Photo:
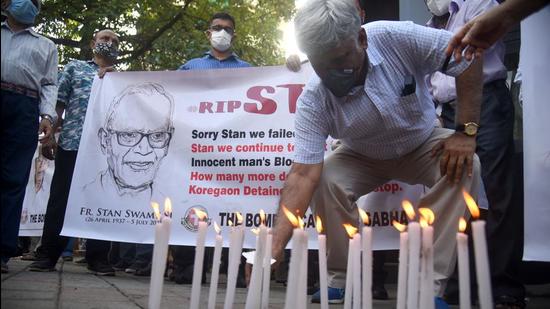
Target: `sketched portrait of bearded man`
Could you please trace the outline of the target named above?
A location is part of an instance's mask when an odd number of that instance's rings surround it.
[[[155,83],[142,83],[129,86],[114,99],[110,107],[103,125],[98,131],[99,144],[101,151],[106,158],[108,168],[100,173],[92,183],[84,186],[84,190],[93,194],[106,194],[100,199],[121,198],[132,200],[141,199],[150,200],[155,196],[159,196],[158,192],[154,192],[153,184],[162,161],[167,154],[170,142],[174,133],[173,120],[174,101],[172,96],[166,91],[162,85]]]

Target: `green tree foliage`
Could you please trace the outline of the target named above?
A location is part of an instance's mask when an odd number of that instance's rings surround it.
[[[294,11],[294,0],[145,0],[103,0],[83,1],[61,0],[45,0],[37,22],[37,31],[52,39],[58,46],[60,57],[60,63],[66,63],[70,58],[83,59],[91,58],[90,42],[94,32],[101,29],[113,29],[121,36],[121,62],[131,70],[172,70],[190,59],[201,56],[210,47],[204,32],[208,27],[209,19],[214,12],[225,11],[235,17],[237,38],[233,47],[235,52],[243,59],[257,66],[280,64],[284,62],[283,53],[279,45],[282,34],[278,27],[281,22],[289,20]]]

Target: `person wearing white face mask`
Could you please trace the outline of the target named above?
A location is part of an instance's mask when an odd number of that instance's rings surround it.
[[[191,59],[177,69],[179,70],[212,69],[250,67],[251,65],[247,62],[240,59],[232,50],[232,44],[236,38],[235,29],[235,21],[232,16],[224,12],[220,12],[213,15],[210,21],[210,25],[208,29],[205,33],[212,47],[210,51],[205,52],[203,57]]]
[[[226,12],[220,12],[215,14],[211,17],[209,27],[205,33],[211,45],[211,50],[205,52],[203,57],[191,59],[177,69],[180,70],[194,70],[217,69],[225,69],[251,67],[249,63],[240,59],[232,50],[232,44],[236,38],[235,29],[236,24],[234,18]],[[173,251],[174,259],[174,271],[170,277],[178,284],[191,283],[193,274],[194,255],[195,250],[194,247],[184,246],[175,246]],[[241,267],[239,274],[237,285],[239,287],[245,287],[244,278],[244,269]],[[203,282],[205,279],[205,273],[203,273]],[[225,252],[222,258],[226,257]]]
[[[500,40],[483,53],[483,95],[481,109],[480,125],[477,136],[477,152],[482,164],[482,178],[485,186],[489,204],[487,219],[487,227],[489,251],[494,301],[497,308],[524,308],[525,289],[518,278],[517,270],[521,261],[523,244],[522,217],[522,205],[512,203],[513,188],[512,161],[514,150],[513,137],[514,109],[509,90],[506,84],[507,70],[504,64],[504,44]],[[433,16],[428,23],[428,26],[447,30],[455,33],[471,20],[499,4],[493,0],[427,0],[426,5]],[[443,73],[437,72],[428,76],[430,91],[435,102],[442,107],[441,117],[446,128],[459,130],[465,128],[455,128],[454,124],[456,100],[456,91],[454,78]],[[448,290],[447,299],[451,304],[456,300],[452,291]]]

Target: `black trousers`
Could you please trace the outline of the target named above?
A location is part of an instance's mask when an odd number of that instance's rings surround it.
[[[38,143],[39,115],[39,101],[35,99],[8,91],[2,90],[1,95],[0,118],[0,142],[1,146],[0,157],[0,194],[1,216],[1,258],[5,263],[17,250],[18,235],[23,201],[31,167],[32,159]]]
[[[41,246],[39,250],[39,256],[48,258],[54,263],[60,257],[70,238],[60,235],[63,225],[71,183],[77,156],[77,151],[67,151],[58,146],[55,162],[55,169],[50,189],[50,194],[47,206],[42,237]],[[91,263],[101,262],[108,263],[108,253],[110,249],[110,242],[98,240],[89,239],[86,244],[86,259]]]
[[[489,204],[486,228],[493,289],[493,297],[507,295],[522,299],[526,295],[523,285],[519,280],[519,270],[523,253],[523,203],[513,203],[514,190],[519,190],[514,185],[513,165],[514,149],[513,135],[514,117],[514,108],[510,93],[504,80],[498,80],[484,85],[480,121],[480,127],[477,138],[477,147],[476,152],[481,162],[482,176]],[[453,104],[443,104],[442,117],[446,128],[454,129],[455,109]]]

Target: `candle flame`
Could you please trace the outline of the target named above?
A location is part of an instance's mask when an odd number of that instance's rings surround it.
[[[172,204],[170,198],[167,197],[165,200],[164,205],[164,211],[165,215],[170,216],[172,212]]]
[[[153,209],[156,220],[160,220],[161,216],[160,215],[159,204],[156,202],[151,202],[151,206]]]
[[[297,216],[298,224],[300,229],[301,228],[303,231],[305,224],[302,217],[301,216]]]
[[[398,231],[403,232],[406,230],[406,225],[402,224],[395,220],[394,221],[393,219],[392,224]]]
[[[230,219],[227,220],[227,225],[229,226],[233,226],[233,221]]]
[[[415,212],[411,202],[407,200],[403,200],[402,202],[402,206],[407,215],[407,217],[410,219],[408,220],[413,220],[415,216]]]
[[[283,205],[282,204],[282,209],[287,218],[293,227],[295,227],[295,228],[299,226],[299,222],[297,217],[287,208]]]
[[[480,212],[478,207],[476,203],[470,194],[464,190],[463,191],[463,196],[469,210],[471,214],[474,219],[478,219],[480,215]]]
[[[195,213],[200,220],[203,220],[207,218],[207,213],[197,208],[193,208]]]
[[[350,238],[354,238],[352,237],[357,233],[358,229],[352,225],[348,224],[343,224],[343,226],[345,229],[347,233]]]
[[[221,230],[220,226],[216,223],[218,222],[214,222],[214,228],[216,233],[219,234],[220,234]]]
[[[459,231],[463,233],[466,230],[467,224],[466,220],[462,217],[459,220]]]
[[[260,209],[259,216],[260,214],[260,222],[261,224],[265,224],[266,216],[266,215],[263,209]]]
[[[429,225],[428,221],[425,219],[427,218],[421,217],[419,221],[421,227],[424,228],[428,227]]]
[[[239,212],[235,212],[235,214],[237,218],[237,220],[235,224],[238,225],[242,223],[243,221],[243,217],[241,213]]]
[[[318,216],[316,216],[316,229],[319,235],[320,234],[321,234],[323,230],[322,222],[320,217]]]
[[[359,213],[362,220],[365,225],[368,225],[369,223],[369,219],[368,215],[363,209],[359,208],[358,209]]]
[[[418,210],[421,216],[425,219],[427,224],[430,225],[432,225],[435,219],[435,216],[432,210],[428,208],[419,208]]]

